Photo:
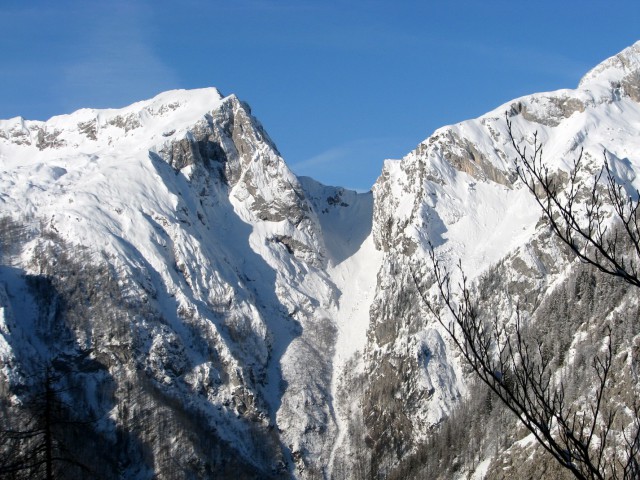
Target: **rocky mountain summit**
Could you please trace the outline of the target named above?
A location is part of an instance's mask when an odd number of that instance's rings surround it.
[[[635,196],[640,168],[640,41],[587,73],[577,89],[537,94],[516,99],[481,117],[437,130],[402,160],[388,160],[371,193],[359,193],[294,176],[246,103],[212,89],[167,92],[122,109],[80,111],[38,122],[16,118],[0,122],[0,388],[4,423],[37,415],[31,393],[53,384],[65,406],[60,410],[67,423],[85,422],[85,435],[55,432],[78,464],[75,478],[424,478],[428,471],[433,478],[524,478],[552,471],[539,449],[477,383],[444,330],[425,307],[418,288],[430,289],[429,254],[432,248],[453,273],[458,262],[479,293],[479,309],[509,325],[518,308],[555,348],[558,372],[571,368],[576,401],[590,389],[584,363],[600,343],[604,322],[617,323],[615,392],[622,398],[638,395],[639,305],[634,292],[588,269],[553,237],[532,194],[518,177],[505,117],[511,121],[518,145],[530,145],[535,131],[550,171],[562,181],[582,150],[588,182],[607,159],[617,181]],[[416,285],[416,271],[426,284]]]

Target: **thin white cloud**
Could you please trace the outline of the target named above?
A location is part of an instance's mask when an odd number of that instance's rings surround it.
[[[411,149],[411,141],[406,138],[396,137],[374,137],[353,140],[327,149],[311,157],[301,161],[289,163],[290,168],[298,175],[311,177],[328,185],[340,185],[359,191],[368,191],[380,172],[384,158],[399,158]]]
[[[356,150],[356,146],[355,144],[360,142],[352,142],[348,144],[331,148],[312,157],[302,161],[293,163],[291,166],[293,169],[302,170],[314,167],[333,164],[341,160],[347,159],[354,154]]]
[[[332,147],[307,159],[297,162],[291,163],[291,167],[296,170],[318,169],[320,167],[326,167],[350,160],[357,159],[361,159],[370,155],[375,155],[376,161],[381,157],[377,153],[397,144],[404,140],[394,137],[375,137],[371,138],[364,138],[353,140],[337,146]]]

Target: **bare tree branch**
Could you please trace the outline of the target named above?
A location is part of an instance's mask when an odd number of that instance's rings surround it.
[[[640,238],[639,201],[640,193],[636,190],[636,200],[628,196],[622,186],[618,184],[604,154],[604,165],[598,174],[593,177],[593,184],[585,200],[580,203],[579,198],[587,189],[580,179],[583,168],[583,150],[573,163],[573,167],[569,174],[569,185],[563,189],[559,184],[558,175],[552,175],[542,161],[543,149],[536,132],[533,136],[533,146],[528,154],[526,146],[521,148],[514,135],[512,124],[507,117],[506,121],[511,143],[516,153],[516,168],[519,177],[532,193],[558,238],[571,248],[580,259],[607,274],[619,277],[635,287],[640,287],[638,265],[640,258]],[[624,232],[622,236],[615,229],[611,231],[607,219],[610,207]],[[603,199],[601,181],[604,176],[606,182],[605,195]],[[634,254],[630,257],[625,251],[624,245],[630,246]]]

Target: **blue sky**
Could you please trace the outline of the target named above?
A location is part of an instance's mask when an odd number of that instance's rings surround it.
[[[526,2],[515,0],[456,1],[236,0],[193,0],[25,1],[1,0],[0,5],[0,119],[19,115],[31,119],[43,119],[83,107],[119,107],[173,88],[217,87],[225,94],[234,93],[249,103],[294,171],[327,183],[368,190],[379,174],[384,158],[401,158],[438,127],[478,116],[513,98],[533,92],[575,87],[583,74],[598,63],[640,39],[640,1],[566,0]]]

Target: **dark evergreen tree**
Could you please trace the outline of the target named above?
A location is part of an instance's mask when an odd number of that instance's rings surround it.
[[[66,390],[57,386],[59,376],[49,364],[43,370],[32,389],[24,394],[20,405],[8,405],[5,399],[0,412],[0,478],[17,479],[99,478],[96,472],[74,454],[71,446],[73,437],[79,433],[86,435],[86,431],[96,420],[74,411],[62,398]]]

